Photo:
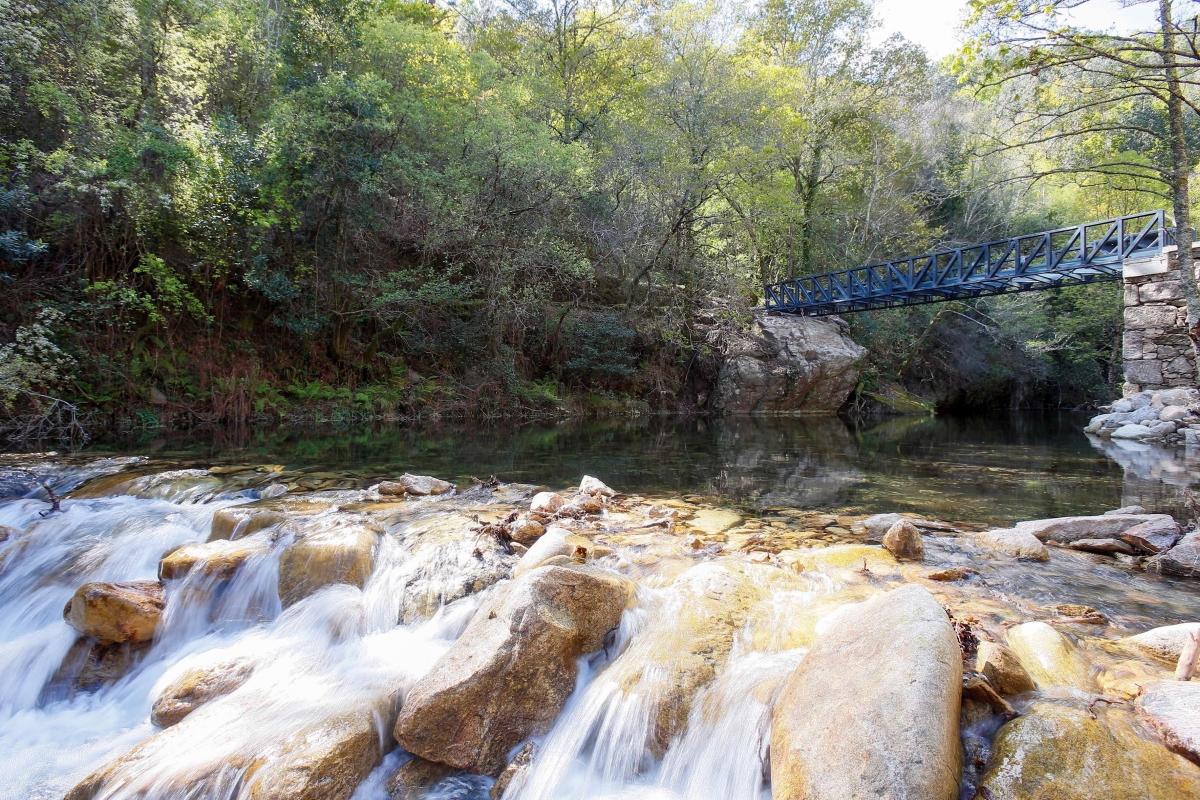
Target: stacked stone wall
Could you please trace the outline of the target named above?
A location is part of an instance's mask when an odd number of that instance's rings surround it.
[[[1123,349],[1125,384],[1124,396],[1174,387],[1195,385],[1196,365],[1186,326],[1186,312],[1180,273],[1174,254],[1169,253],[1138,265],[1126,264],[1124,284],[1124,320]]]

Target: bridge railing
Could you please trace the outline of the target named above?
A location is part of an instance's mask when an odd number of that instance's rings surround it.
[[[1165,212],[1159,210],[963,247],[770,284],[765,287],[766,309],[814,316],[1050,288],[1073,284],[1120,279],[1123,261],[1156,255],[1173,242],[1172,230],[1166,227]]]

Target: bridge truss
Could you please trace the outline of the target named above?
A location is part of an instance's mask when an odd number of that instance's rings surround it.
[[[1121,280],[1124,261],[1154,257],[1174,242],[1173,231],[1166,226],[1165,212],[1160,210],[968,246],[813,276],[790,279],[765,286],[767,310],[807,316],[821,316],[1046,289],[1079,284]]]

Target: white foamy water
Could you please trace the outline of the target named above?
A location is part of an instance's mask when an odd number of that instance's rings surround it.
[[[206,541],[216,510],[242,501],[217,476],[188,470],[140,477],[124,486],[129,495],[64,501],[60,513],[47,514],[48,503],[27,499],[0,504],[0,523],[22,532],[0,546],[0,782],[0,800],[58,798],[98,768],[125,756],[118,774],[97,796],[105,799],[233,800],[278,769],[289,749],[323,731],[334,719],[368,720],[384,758],[354,793],[355,800],[384,800],[386,779],[409,757],[391,739],[390,721],[407,688],[426,673],[460,635],[489,589],[463,596],[464,578],[481,565],[470,537],[422,546],[426,522],[456,509],[450,501],[412,503],[413,513],[382,534],[366,586],[330,585],[285,609],[278,600],[279,555],[294,539],[286,524],[252,534],[257,546],[230,580],[199,569],[164,583],[167,604],[154,641],[127,675],[94,691],[70,692],[53,680],[78,635],[63,621],[63,607],[81,584],[92,581],[154,580],[162,556],[181,545]],[[506,793],[507,800],[761,800],[769,795],[764,768],[771,710],[781,681],[799,661],[803,651],[783,649],[771,634],[772,620],[836,586],[767,594],[706,686],[697,688],[686,727],[659,759],[652,744],[657,709],[674,678],[656,643],[670,631],[696,589],[691,583],[650,578],[657,588],[641,587],[608,650],[583,658],[575,691],[552,730],[541,740],[531,770]],[[150,721],[152,705],[163,689],[194,669],[230,669],[249,675],[236,689],[197,708],[182,722],[161,732]],[[449,779],[429,797],[442,800],[477,800],[485,795],[491,779],[463,775]],[[361,524],[361,515],[330,509],[307,519],[315,527]],[[415,604],[446,602],[433,617],[402,624]],[[689,575],[710,578],[715,569],[705,565]]]

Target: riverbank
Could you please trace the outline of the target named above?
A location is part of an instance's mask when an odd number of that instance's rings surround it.
[[[1022,787],[1052,781],[1067,798],[1138,790],[1137,797],[1200,797],[1200,769],[1165,746],[1188,753],[1187,684],[1173,681],[1182,623],[1195,624],[1200,582],[1154,572],[1152,555],[1101,555],[1074,547],[1080,540],[1125,539],[1139,526],[1166,527],[1170,517],[1134,513],[1017,524],[1012,530],[916,514],[881,516],[774,505],[754,513],[706,494],[618,492],[593,479],[558,488],[393,473],[382,481],[368,470],[297,473],[285,465],[225,460],[206,469],[164,469],[150,459],[61,461],[28,456],[8,465],[55,489],[51,496],[0,502],[0,593],[8,662],[2,685],[1,764],[22,762],[20,796],[57,790],[75,798],[138,793],[298,797],[414,798],[436,785],[461,797],[538,798],[640,790],[662,798],[756,798],[768,786],[777,799],[816,780],[839,797],[863,789],[877,766],[920,797],[968,797],[980,785],[997,797],[1019,797]]]

